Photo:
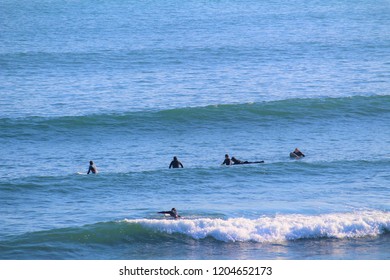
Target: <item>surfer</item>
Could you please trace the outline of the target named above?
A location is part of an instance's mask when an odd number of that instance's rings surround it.
[[[292,158],[299,159],[303,157],[305,157],[305,155],[297,148],[296,147],[294,151],[290,153],[290,157]]]
[[[225,159],[222,164],[222,165],[226,164],[224,165],[232,165],[233,164],[231,159],[230,158],[228,154],[225,154]]]
[[[178,160],[176,156],[174,156],[172,161],[171,162],[169,166],[169,168],[179,168],[179,167],[183,168],[183,164]]]
[[[90,161],[89,169],[88,170],[87,174],[90,174],[91,171],[93,174],[97,174],[98,172],[96,167],[94,163],[92,162],[94,161]]]
[[[173,208],[169,211],[161,211],[157,213],[162,214],[168,214],[172,217],[176,219],[181,217],[182,216],[178,215],[178,213],[176,209],[174,208]]]
[[[232,161],[234,165],[241,164],[249,164],[260,163],[264,163],[264,161],[256,161],[252,162],[246,161],[242,161],[238,159],[237,159],[234,157],[232,157],[231,160]]]

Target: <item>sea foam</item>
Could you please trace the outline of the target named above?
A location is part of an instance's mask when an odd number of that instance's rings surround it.
[[[154,231],[172,234],[183,234],[191,237],[195,239],[202,239],[209,237],[226,242],[281,242],[290,240],[322,238],[355,238],[373,236],[377,236],[390,230],[390,213],[379,211],[361,211],[363,212],[325,214],[316,216],[312,216],[297,214],[281,215],[277,215],[273,217],[263,217],[256,219],[239,218],[223,219],[213,219],[209,218],[191,219],[166,220],[150,219],[125,220],[125,222],[137,224]]]

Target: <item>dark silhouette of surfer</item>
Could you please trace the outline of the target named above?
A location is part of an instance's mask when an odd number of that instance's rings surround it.
[[[232,161],[234,165],[243,164],[253,164],[260,163],[264,163],[264,161],[252,161],[254,162],[246,161],[242,161],[238,159],[237,159],[234,157],[232,157],[231,160]]]
[[[305,157],[305,155],[297,148],[296,147],[294,151],[290,153],[290,157],[292,158],[299,159],[303,157]]]
[[[93,161],[90,161],[89,169],[88,170],[87,174],[90,174],[91,171],[93,174],[97,174],[98,172],[96,167]]]
[[[176,219],[176,218],[180,218],[182,216],[178,215],[178,214],[177,210],[174,208],[172,208],[171,211],[161,211],[157,213],[162,214],[168,214],[172,217]]]
[[[222,164],[223,165],[232,165],[233,164],[231,159],[230,158],[228,154],[225,154],[225,158]]]
[[[169,166],[169,168],[179,168],[179,167],[183,168],[183,164],[178,160],[176,156],[174,156],[172,161],[171,162]]]

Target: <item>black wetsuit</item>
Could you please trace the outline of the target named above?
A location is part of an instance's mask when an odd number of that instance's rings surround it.
[[[169,214],[171,217],[178,218],[181,216],[179,215],[178,215],[176,210],[173,210],[169,211],[162,211],[157,213],[164,214]]]
[[[295,152],[293,153],[300,157],[305,157],[305,156],[302,152],[298,151],[300,152]]]
[[[239,160],[235,158],[230,159],[232,160],[234,164],[244,164],[249,162],[245,161],[246,162]]]
[[[231,159],[229,158],[225,158],[224,163],[223,161],[222,165],[226,164],[227,165],[232,165],[233,164]]]
[[[88,175],[91,171],[94,175],[95,174],[97,173],[96,167],[94,165],[90,165],[89,168],[88,172],[87,173]]]
[[[173,160],[170,164],[169,168],[179,168],[179,167],[183,168],[183,166],[181,162],[177,160]]]
[[[235,158],[232,158],[232,160],[235,165],[238,164],[251,164],[260,163],[264,163],[264,161],[258,161],[252,162],[246,161],[242,161]]]
[[[298,157],[296,158],[305,157],[305,155],[300,151],[295,152],[297,151],[295,151],[290,154],[291,155],[293,156],[291,157]]]
[[[297,159],[302,157],[306,157],[305,156],[301,151],[295,151],[290,153],[290,157],[294,158],[298,158]]]

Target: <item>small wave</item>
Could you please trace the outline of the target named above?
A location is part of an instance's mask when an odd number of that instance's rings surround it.
[[[352,213],[326,214],[317,216],[295,215],[280,215],[273,217],[262,217],[258,219],[235,218],[226,220],[220,219],[210,219],[206,218],[202,219],[160,220],[149,220],[145,219],[137,220],[125,220],[126,223],[134,224],[138,224],[153,231],[171,234],[182,234],[195,239],[202,239],[210,237],[220,241],[229,242],[281,242],[300,239],[327,238],[355,238],[371,236],[377,236],[386,232],[390,231],[390,213],[377,211],[367,211]]]
[[[229,123],[229,125],[258,123],[260,119],[263,124],[269,122],[291,120],[341,118],[349,117],[356,118],[362,116],[382,116],[390,111],[388,105],[390,101],[390,96],[377,96],[366,97],[323,98],[303,99],[291,99],[276,101],[254,103],[217,105],[202,107],[195,107],[181,108],[157,111],[147,111],[116,113],[110,113],[79,116],[43,117],[36,116],[21,118],[0,118],[0,128],[5,136],[13,137],[15,130],[20,137],[21,132],[27,135],[36,131],[40,132],[45,131],[72,131],[76,129],[99,127],[117,128],[122,130],[127,128],[133,130],[138,128],[148,130],[171,126],[175,127],[193,125],[212,125]]]

